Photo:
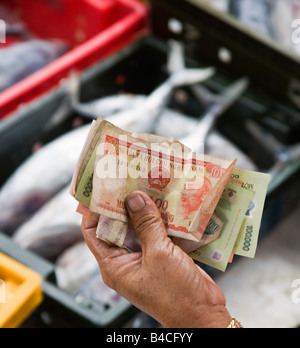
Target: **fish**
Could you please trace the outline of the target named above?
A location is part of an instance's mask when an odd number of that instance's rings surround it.
[[[294,34],[297,36],[297,31],[298,25],[293,26],[293,21],[299,19],[300,0],[229,0],[228,12],[232,14],[236,17],[243,23],[257,32],[274,40],[276,43],[281,45],[283,49],[288,49],[298,55],[300,54],[299,45],[298,41],[293,40]],[[291,31],[291,27],[296,29],[292,30]]]
[[[299,19],[300,0],[216,0],[202,0],[207,4],[223,12],[228,12],[238,18],[242,22],[254,30],[273,39],[278,43],[294,52],[298,55],[300,54],[298,43],[294,43],[291,39],[291,25],[294,19]]]
[[[12,238],[14,242],[20,246],[37,254],[40,256],[50,260],[56,259],[65,249],[78,242],[84,240],[81,231],[81,224],[82,218],[76,211],[77,205],[69,194],[69,184],[66,188],[65,188],[46,204],[30,219],[19,227],[14,234]]]
[[[107,310],[108,306],[112,306],[122,300],[122,297],[104,284],[100,270],[97,261],[85,242],[80,242],[67,249],[60,255],[55,264],[55,274],[57,286],[63,290],[74,295],[75,301],[87,307],[93,307],[93,309],[101,312]]]
[[[181,71],[173,75],[150,94],[143,104],[135,108],[110,116],[109,121],[119,127],[128,131],[141,132],[150,132],[153,130],[153,126],[156,122],[162,111],[167,104],[172,93],[175,88],[181,86],[192,84],[205,80],[214,74],[214,68],[208,68],[206,69],[194,69]]]
[[[0,230],[10,234],[22,223],[34,213],[50,198],[67,183],[75,169],[78,154],[83,146],[82,139],[85,139],[88,133],[88,128],[84,128],[73,135],[66,135],[66,138],[60,139],[39,151],[30,159],[11,177],[9,181],[0,192],[0,208],[2,212],[0,218]],[[215,68],[206,68],[202,69],[180,69],[173,74],[161,85],[156,89],[146,98],[141,103],[137,102],[135,108],[128,108],[127,110],[111,114],[107,119],[118,126],[128,130],[133,129],[137,132],[148,132],[153,129],[156,119],[164,108],[168,101],[174,88],[183,85],[200,82],[212,76],[215,72]],[[63,115],[64,111],[57,114]],[[52,169],[55,162],[55,170]],[[75,86],[75,91],[79,88]]]
[[[229,12],[232,14],[248,27],[254,31],[271,38],[276,38],[276,34],[274,28],[272,24],[272,14],[274,10],[275,3],[274,0],[230,0],[229,5]]]
[[[69,97],[71,107],[71,111],[73,111],[80,115],[92,120],[96,119],[100,116],[104,119],[122,111],[135,108],[139,106],[144,103],[147,97],[146,95],[139,95],[128,93],[120,93],[120,94],[104,96],[89,102],[81,103],[80,100],[80,79],[77,73],[72,72],[69,77],[65,84],[66,93]]]
[[[61,289],[71,293],[75,293],[82,285],[86,281],[90,278],[99,267],[97,261],[84,241],[76,244],[72,246],[67,249],[60,255],[55,263],[55,274],[57,286]]]
[[[249,80],[247,77],[243,77],[227,87],[219,94],[215,94],[209,91],[205,86],[199,84],[195,84],[189,87],[197,99],[206,109],[202,116],[189,132],[186,132],[186,136],[181,136],[177,138],[185,145],[191,148],[195,152],[201,152],[209,134],[213,129],[217,119],[221,117],[240,97],[245,92],[249,85]],[[170,43],[173,54],[172,59],[169,60],[168,69],[169,73],[172,74],[185,69],[184,52],[183,45],[177,41],[171,39]]]
[[[74,75],[70,77],[67,88],[72,99],[73,110],[84,116],[92,117],[94,119],[100,117],[106,118],[112,123],[119,127],[128,131],[141,132],[151,132],[155,123],[161,112],[167,105],[174,89],[178,87],[191,85],[203,82],[215,74],[215,68],[211,67],[194,69],[188,69],[184,67],[171,73],[167,80],[160,85],[151,93],[147,97],[143,96],[135,96],[131,107],[124,109],[119,112],[113,113],[114,107],[112,102],[107,109],[110,113],[109,118],[102,116],[105,111],[101,100],[92,102],[88,104],[80,104],[78,95],[79,85],[78,78]],[[171,44],[168,60],[168,65],[175,58],[176,60],[177,53]],[[120,103],[124,102],[128,106],[128,96],[122,99],[118,99]]]
[[[79,156],[90,128],[90,123],[63,135],[43,147],[28,158],[12,175],[2,187],[0,191],[0,231],[10,235],[22,224],[41,208],[44,204],[67,185],[71,181],[77,162]]]
[[[237,158],[237,166],[243,169],[252,170],[257,170],[257,165],[232,143],[218,132],[213,129],[216,120],[242,95],[249,85],[249,81],[247,77],[243,77],[232,84],[219,94],[214,94],[208,90],[205,86],[196,84],[189,87],[197,99],[206,109],[204,116],[199,120],[188,116],[167,107],[156,124],[155,132],[161,135],[173,137],[194,150],[201,153],[205,148],[205,153],[209,154],[216,157],[225,158],[232,155],[232,158]],[[170,45],[172,48],[173,56],[168,65],[168,72],[171,74],[185,69],[184,52],[184,48],[182,44],[175,40],[170,40]]]
[[[97,119],[100,114],[102,118],[105,118],[122,111],[133,108],[140,107],[145,101],[147,97],[143,95],[121,94],[122,95],[110,96],[104,97],[89,103],[84,103],[78,104],[74,106],[74,111],[82,115],[85,115],[93,119]]]
[[[286,41],[287,45],[291,44],[293,52],[297,55],[300,55],[299,34],[299,21],[298,23],[300,16],[300,0],[294,0],[293,2],[292,13],[292,22],[290,21],[289,14],[285,14],[284,19],[284,23],[288,24],[286,25],[288,26],[281,25],[282,29],[284,33],[285,43]],[[291,34],[289,30],[290,28],[291,22],[293,28],[292,33],[292,41],[291,38]],[[286,6],[286,4],[284,0],[280,0],[281,3],[283,3],[282,6]],[[280,12],[278,10],[279,14],[280,22],[281,24]],[[278,24],[278,17],[273,20],[276,21],[276,19]]]
[[[270,175],[272,180],[283,170],[291,163],[300,159],[300,143],[291,146],[287,146],[283,144],[279,141],[273,135],[251,120],[247,120],[246,127],[255,140],[261,144],[273,157],[274,163],[272,167],[266,170]]]
[[[18,43],[8,47],[0,49],[0,93],[16,83],[20,81],[44,67],[68,51],[68,45],[64,41],[56,39],[54,40],[32,40]]]
[[[72,100],[71,104],[73,111],[81,115],[91,119],[97,119],[100,115],[103,119],[109,117],[117,113],[122,112],[129,109],[134,109],[141,106],[146,100],[148,96],[142,95],[137,95],[126,93],[121,93],[123,94],[105,96],[90,102],[82,103],[79,102],[79,98],[77,97],[79,86],[77,86],[78,82],[75,76],[70,78],[73,79],[69,82],[67,88]]]
[[[111,114],[107,119],[118,127],[128,131],[143,132],[148,132],[152,130],[155,123],[161,112],[168,102],[173,90],[177,87],[196,83],[207,79],[214,74],[214,68],[207,68],[205,69],[192,69],[179,72],[173,75],[155,90],[145,99],[139,99],[143,102],[138,102],[132,107],[115,114]],[[101,112],[96,116],[100,117]],[[79,108],[74,110],[79,110]]]
[[[258,170],[258,166],[234,144],[215,129],[208,136],[204,147],[205,153],[206,153],[215,157],[224,158],[237,158],[237,162],[236,166],[239,168],[252,171]],[[196,118],[185,115],[177,111],[170,109],[165,109],[157,123],[155,129],[155,133],[161,135],[173,137],[176,139],[182,139],[187,134],[192,133],[197,125],[198,121]]]
[[[223,12],[228,11],[228,6],[229,0],[204,0],[204,4],[205,3]]]
[[[44,126],[44,130],[48,132],[56,128],[73,112],[89,120],[95,120],[100,116],[105,119],[106,119],[118,113],[123,112],[126,110],[138,108],[145,102],[147,96],[143,95],[138,95],[126,93],[122,93],[115,95],[104,96],[89,102],[81,103],[79,94],[80,86],[80,80],[78,75],[74,73],[71,73],[69,78],[64,85],[66,96],[64,103],[61,106],[51,117]]]
[[[240,97],[244,93],[247,88],[249,84],[249,80],[246,78],[242,78],[232,84],[219,94],[215,95],[211,93],[203,86],[195,86],[191,87],[194,93],[195,93],[199,100],[204,101],[204,104],[207,108],[204,114],[201,118],[197,123],[193,131],[185,137],[181,139],[181,142],[187,146],[193,148],[194,152],[198,152],[198,145],[204,144],[207,140],[208,135],[212,130],[215,124],[217,119],[229,109]]]
[[[82,285],[74,294],[75,300],[76,302],[88,307],[92,307],[94,311],[96,310],[101,313],[106,311],[110,308],[117,305],[124,298],[112,289],[107,286],[103,281],[100,269],[98,268]]]
[[[291,27],[293,19],[293,11],[297,12],[295,8],[298,0],[274,0],[274,8],[270,19],[272,23],[275,33],[275,37],[276,41],[283,45],[283,46],[288,47],[292,50],[294,49],[293,40],[291,40]],[[299,18],[295,12],[296,16],[295,18]]]

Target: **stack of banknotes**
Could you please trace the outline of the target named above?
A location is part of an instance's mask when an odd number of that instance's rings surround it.
[[[221,159],[194,152],[173,138],[143,133],[129,133],[98,117],[92,125],[79,159],[73,178],[70,191],[72,195],[79,203],[77,211],[84,215],[98,217],[97,237],[109,244],[124,248],[131,252],[141,251],[141,245],[126,212],[125,198],[131,191],[140,190],[148,194],[157,205],[168,234],[172,240],[195,260],[222,271],[226,270],[228,263],[232,262],[234,254],[253,258],[255,255],[268,184],[270,179],[269,175],[235,168],[236,160]]]

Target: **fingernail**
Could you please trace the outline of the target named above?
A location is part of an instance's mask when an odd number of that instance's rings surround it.
[[[132,213],[136,213],[144,208],[146,204],[143,198],[139,195],[133,195],[127,199],[127,203],[128,207]]]

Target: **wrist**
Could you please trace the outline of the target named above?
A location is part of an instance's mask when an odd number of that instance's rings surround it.
[[[174,310],[171,315],[170,311],[164,313],[168,313],[168,315],[164,315],[159,318],[160,323],[166,328],[227,328],[231,322],[232,318],[225,306],[216,306],[202,305],[199,307],[195,306],[189,310],[186,308],[180,311]]]
[[[218,305],[220,306],[204,306],[203,311],[202,309],[201,315],[199,315],[197,322],[197,326],[200,328],[227,328],[228,326],[232,320],[232,318],[225,306]]]

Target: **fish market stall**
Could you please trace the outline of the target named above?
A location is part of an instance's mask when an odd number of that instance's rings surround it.
[[[207,1],[151,0],[152,34],[124,47],[115,55],[80,72],[73,72],[59,86],[0,123],[0,232],[0,250],[41,275],[44,300],[31,319],[37,326],[56,327],[156,327],[160,324],[139,311],[115,292],[105,286],[95,260],[84,242],[81,232],[81,216],[76,213],[77,205],[69,193],[72,178],[82,148],[90,130],[91,122],[100,116],[128,131],[149,133],[176,138],[186,145],[205,143],[205,153],[213,156],[238,160],[237,167],[246,170],[263,172],[271,176],[260,232],[259,244],[266,238],[272,238],[272,231],[283,219],[291,214],[299,203],[299,191],[300,151],[299,142],[300,112],[295,88],[300,80],[297,58],[271,40],[252,33],[238,21],[225,13],[228,9],[236,16],[242,18],[244,9],[236,6],[234,1],[214,1],[222,12],[206,5]],[[234,278],[243,262],[235,256],[235,263],[228,263],[228,273],[223,273],[207,265],[200,265],[230,293],[231,289],[226,280]],[[297,259],[298,243],[295,239],[293,258]],[[87,184],[83,190],[88,196],[92,188]],[[252,182],[246,182],[247,189],[254,189]],[[247,269],[251,271],[252,261],[246,261]],[[230,300],[234,310],[238,311],[236,302]],[[249,205],[249,214],[255,209]],[[257,257],[263,258],[260,249]],[[259,268],[257,261],[254,266]]]

